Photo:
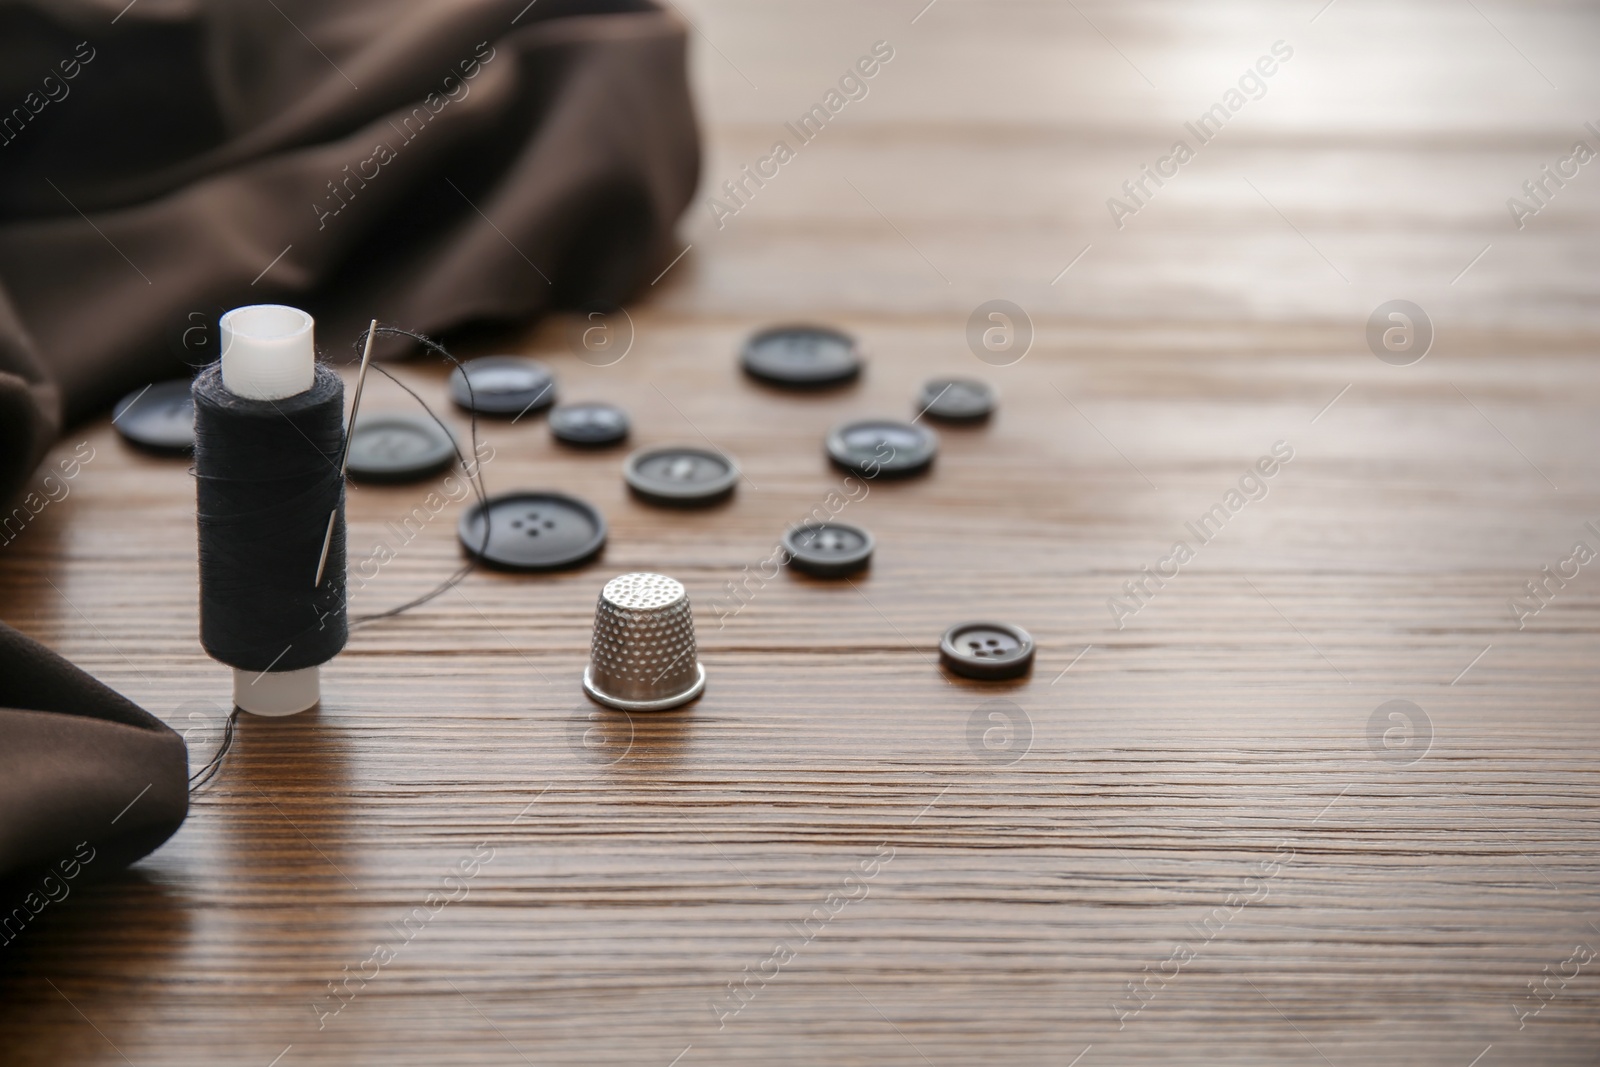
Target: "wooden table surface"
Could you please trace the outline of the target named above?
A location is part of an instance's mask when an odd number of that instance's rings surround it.
[[[685,0],[708,150],[702,195],[680,229],[689,251],[631,308],[632,348],[613,366],[577,358],[562,320],[532,328],[511,346],[550,361],[568,398],[608,398],[633,412],[636,443],[714,441],[745,470],[733,502],[705,512],[656,511],[626,496],[618,454],[556,448],[540,419],[484,425],[490,490],[552,486],[593,500],[612,523],[603,559],[560,576],[475,575],[406,618],[359,630],[325,673],[320,712],[241,723],[235,752],[174,839],[124,877],[76,895],[0,955],[0,1059],[9,1064],[1081,1064],[1594,1064],[1600,1057],[1600,729],[1594,710],[1600,586],[1584,568],[1520,623],[1510,601],[1600,534],[1596,437],[1600,168],[1583,165],[1518,225],[1506,202],[1583,139],[1597,148],[1596,11],[1562,3],[1306,0],[1293,4]],[[95,449],[69,493],[0,553],[3,616],[184,731],[201,761],[213,748],[230,679],[197,645],[192,482],[185,463],[134,455],[101,420],[63,440]],[[909,416],[920,381],[941,372],[984,377],[1003,394],[991,425],[947,430],[931,476],[871,488],[839,514],[879,539],[871,572],[852,583],[757,575],[781,532],[841,483],[820,452],[828,426],[851,415]],[[687,710],[633,718],[596,711],[579,690],[595,596],[606,578],[640,568],[680,577],[696,605],[708,690]],[[352,566],[383,539],[398,552],[354,599],[358,612],[399,604],[458,565],[454,503],[402,546],[392,531],[431,487],[354,488],[349,505]],[[871,359],[859,385],[822,397],[776,393],[741,378],[733,356],[751,329],[796,317],[837,324],[859,335]],[[720,226],[706,199],[759,158],[879,40],[894,50],[867,88]],[[933,651],[944,626],[978,616],[1025,625],[1040,644],[1031,678],[985,685],[942,674]],[[1107,204],[1280,40],[1292,53],[1216,135],[1116,227]],[[1120,627],[1107,606],[1281,441],[1293,458]],[[1367,317],[1394,298],[1421,305],[1437,335],[1421,362],[1396,367],[1368,350]],[[1024,359],[999,367],[968,348],[967,318],[993,298],[1023,307],[1035,334]],[[443,370],[416,363],[401,373],[443,411]],[[379,382],[366,410],[407,408],[403,393]],[[715,611],[731,580],[747,586],[742,609]]]

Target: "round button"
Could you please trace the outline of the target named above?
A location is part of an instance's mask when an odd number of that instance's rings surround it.
[[[508,570],[543,571],[571,567],[593,558],[605,544],[608,526],[600,512],[585,501],[558,492],[522,491],[497,496],[467,508],[458,522],[458,538],[469,555],[488,565]]]
[[[826,327],[800,325],[771,328],[757,333],[747,341],[741,355],[741,364],[748,374],[768,383],[791,388],[824,388],[849,382],[859,375],[862,364],[856,341],[846,333]]]
[[[535,360],[513,356],[489,356],[468,361],[450,373],[449,386],[452,400],[461,408],[481,414],[520,416],[531,411],[536,412],[549,407],[555,400],[555,379],[547,367]]]
[[[182,379],[155,383],[128,394],[115,405],[112,422],[124,439],[142,448],[161,453],[180,454],[192,452],[194,445],[194,414],[190,380]]]
[[[838,577],[860,570],[868,564],[874,548],[874,539],[868,531],[845,523],[812,521],[801,524],[789,530],[784,536],[783,543],[793,567],[818,577]]]
[[[388,413],[359,417],[349,442],[348,475],[356,481],[378,483],[404,483],[422,480],[449,466],[457,456],[454,439],[430,417],[403,413]]]
[[[969,622],[952,626],[942,636],[940,643],[941,660],[948,669],[961,676],[983,680],[993,680],[1015,678],[1027,673],[1034,658],[1035,646],[1031,635],[1022,628],[1002,623],[982,622]]]
[[[925,470],[937,454],[938,438],[932,431],[914,424],[885,419],[870,419],[841,425],[830,431],[826,440],[826,450],[835,463],[847,470],[867,477],[912,475]]]
[[[570,445],[590,447],[603,447],[624,441],[630,433],[630,421],[623,409],[604,403],[590,402],[563,405],[555,408],[547,415],[550,428],[555,439]]]
[[[626,482],[638,496],[651,503],[678,506],[695,506],[717,502],[731,494],[740,474],[731,459],[716,451],[690,446],[669,446],[644,449],[630,455],[623,466]]]
[[[917,402],[919,412],[931,418],[952,422],[975,422],[987,419],[996,407],[997,397],[995,390],[986,383],[975,379],[957,378],[935,378],[926,382],[923,386]]]

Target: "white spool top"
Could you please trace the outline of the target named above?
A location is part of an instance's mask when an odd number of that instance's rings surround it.
[[[236,308],[222,315],[219,322],[221,342],[221,372],[225,387],[237,396],[259,400],[279,400],[307,391],[315,380],[314,319],[303,310],[283,305],[263,304]]]

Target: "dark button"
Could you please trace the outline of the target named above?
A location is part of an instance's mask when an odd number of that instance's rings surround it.
[[[739,476],[737,468],[728,457],[712,450],[689,446],[668,446],[643,449],[630,455],[624,465],[625,480],[635,493],[648,502],[665,505],[692,506],[714,503],[731,495]]]
[[[841,467],[867,477],[911,475],[925,470],[933,460],[938,448],[938,437],[930,430],[913,424],[884,419],[870,419],[841,425],[830,431],[826,440],[828,455]]]
[[[987,419],[996,407],[997,397],[995,390],[986,383],[975,379],[957,378],[934,378],[924,384],[917,402],[919,412],[932,418],[953,422],[973,422]]]
[[[605,403],[590,402],[563,405],[555,408],[548,415],[549,428],[556,439],[570,445],[597,447],[621,443],[630,433],[630,421],[626,413],[619,408]]]
[[[1015,678],[1027,673],[1032,664],[1035,648],[1031,635],[1020,627],[990,622],[969,622],[953,626],[944,633],[940,642],[941,662],[954,673],[970,678],[988,680]]]
[[[475,503],[462,514],[458,524],[458,537],[469,555],[488,565],[511,570],[532,571],[554,570],[574,566],[593,558],[605,544],[608,526],[600,512],[587,502],[558,492],[520,491],[489,498],[486,504]]]
[[[824,327],[802,325],[777,327],[758,332],[747,341],[741,355],[741,364],[748,374],[765,382],[791,388],[824,388],[849,382],[859,375],[862,363],[855,340],[844,332]]]
[[[429,416],[398,413],[361,416],[349,440],[348,475],[357,481],[379,483],[404,483],[422,480],[449,466],[457,458],[454,439]]]
[[[840,577],[862,569],[869,562],[874,546],[873,536],[864,529],[843,523],[815,521],[799,524],[784,535],[783,544],[789,555],[791,564],[798,569],[818,577]]]
[[[130,393],[115,405],[112,423],[126,440],[145,449],[168,454],[180,454],[192,452],[194,445],[194,414],[190,380],[183,379],[158,382]]]
[[[449,384],[452,400],[463,409],[476,411],[481,414],[520,416],[530,411],[542,411],[555,401],[555,383],[551,371],[538,361],[517,356],[489,356],[468,361],[451,373]]]

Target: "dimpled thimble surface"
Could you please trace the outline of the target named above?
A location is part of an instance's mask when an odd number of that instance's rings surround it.
[[[595,701],[624,710],[660,710],[675,707],[697,697],[705,686],[705,669],[698,663],[691,607],[683,584],[660,574],[640,572],[622,575],[609,581],[601,592],[596,609],[590,661],[583,678],[584,689]]]

